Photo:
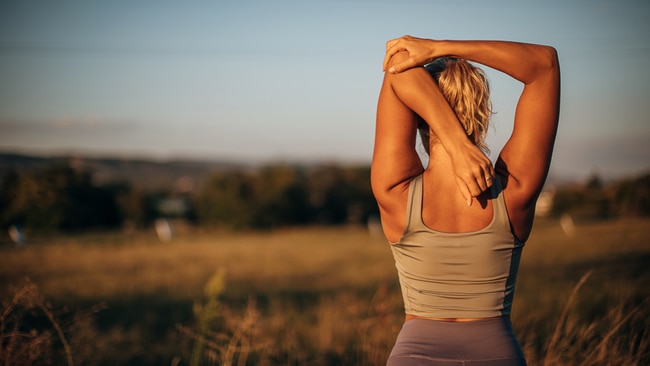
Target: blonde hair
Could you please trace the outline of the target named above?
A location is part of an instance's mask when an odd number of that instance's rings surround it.
[[[441,91],[459,120],[470,140],[485,153],[489,153],[489,149],[485,142],[489,121],[492,114],[492,102],[491,104],[489,82],[483,70],[461,58],[440,58],[425,66],[437,83]],[[426,130],[427,139],[429,134]]]

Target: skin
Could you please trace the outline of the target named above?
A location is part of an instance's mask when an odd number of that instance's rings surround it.
[[[552,47],[504,41],[440,41],[405,36],[388,42],[384,65],[385,75],[378,102],[376,129],[371,175],[372,188],[379,205],[385,235],[391,243],[398,241],[404,230],[409,182],[418,174],[423,174],[424,186],[423,221],[430,228],[444,232],[466,232],[480,230],[489,224],[493,217],[492,204],[486,192],[496,172],[504,188],[504,196],[513,234],[523,242],[529,237],[533,222],[535,205],[548,173],[558,123],[560,88],[560,74],[556,50]],[[489,160],[466,136],[458,120],[442,95],[435,82],[421,66],[443,56],[459,57],[499,70],[524,84],[516,109],[513,133],[503,148],[494,167]],[[428,124],[432,135],[429,163],[425,171],[414,148],[418,121],[422,118]]]
[[[556,50],[552,47],[504,41],[440,41],[405,36],[388,42],[384,65],[387,70],[379,97],[371,179],[374,192],[379,204],[386,235],[390,241],[397,241],[404,228],[408,184],[415,176],[424,172],[425,190],[425,207],[423,213],[426,224],[445,232],[460,232],[481,229],[492,217],[491,203],[485,201],[483,192],[490,184],[487,179],[497,172],[504,186],[504,194],[514,236],[523,241],[527,240],[532,226],[535,204],[548,173],[558,123],[560,90],[560,73]],[[524,84],[516,109],[513,133],[503,148],[493,170],[488,159],[465,135],[457,119],[435,83],[424,69],[419,66],[443,56],[459,57],[476,62],[503,72]],[[426,121],[436,138],[431,141],[431,159],[425,171],[422,167],[414,148],[418,114]],[[467,190],[483,204],[468,207],[465,194]]]

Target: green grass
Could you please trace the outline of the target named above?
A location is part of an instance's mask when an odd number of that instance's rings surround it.
[[[122,364],[187,365],[200,359],[204,364],[277,365],[372,365],[384,363],[403,320],[400,295],[390,250],[385,240],[360,227],[290,229],[267,232],[234,233],[185,228],[169,243],[158,242],[153,232],[99,233],[49,238],[34,238],[23,248],[15,248],[6,242],[0,246],[0,297],[4,322],[3,335],[8,339],[10,325],[20,323],[17,331],[27,334],[22,343],[36,342],[37,335],[49,336],[51,341],[39,343],[43,350],[39,356],[43,363],[65,364],[68,352],[76,364],[99,365]],[[595,365],[642,364],[650,362],[650,313],[646,299],[650,291],[650,219],[627,219],[614,221],[578,222],[572,236],[567,235],[556,220],[539,220],[523,253],[512,318],[530,365]],[[26,277],[37,287],[41,302],[15,299],[15,291],[24,287]],[[220,271],[225,270],[225,289],[216,296],[204,287]],[[7,345],[4,341],[0,361],[7,360]],[[54,316],[51,322],[40,309],[46,309]],[[63,338],[52,326],[53,322],[62,330]],[[575,286],[588,274],[580,287]]]

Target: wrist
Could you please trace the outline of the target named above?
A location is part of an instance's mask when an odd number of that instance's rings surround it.
[[[448,57],[458,57],[457,52],[453,49],[456,42],[448,40],[437,40],[435,47],[436,53],[433,58]]]
[[[465,134],[462,139],[454,139],[443,145],[449,156],[453,159],[458,156],[465,155],[467,151],[477,147],[468,139]]]
[[[437,58],[441,57],[439,47],[440,41],[433,39],[429,39],[428,42],[426,49],[425,58],[426,56],[426,63],[428,63],[432,62]]]

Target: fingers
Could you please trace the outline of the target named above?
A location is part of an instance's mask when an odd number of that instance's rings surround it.
[[[491,187],[495,178],[494,179],[494,175],[489,175],[485,177],[486,186],[489,187]]]
[[[486,156],[482,162],[478,172],[475,174],[476,180],[480,188],[484,191],[488,188],[492,186],[495,174],[494,169],[491,162]]]
[[[469,208],[471,206],[473,199],[474,195],[473,195],[468,187],[463,180],[458,177],[456,177],[457,185],[459,189],[461,195],[466,202]]]
[[[409,57],[408,59],[404,61],[389,68],[388,72],[391,73],[398,73],[413,67],[415,65],[415,61],[413,57]]]
[[[397,46],[397,44],[398,40],[392,40],[394,41],[389,41],[387,44],[387,48],[386,53],[383,64],[383,68],[382,70],[386,71],[389,62],[392,56],[399,52],[399,51],[404,49]],[[389,43],[391,44],[389,47]]]
[[[467,185],[468,190],[471,197],[478,197],[484,190],[485,192],[485,188],[481,187],[481,183],[480,185],[477,180],[476,180],[471,182],[471,183]]]
[[[399,39],[395,39],[388,41],[386,44],[386,53],[383,62],[382,71],[386,71],[388,63],[391,57],[398,51],[394,49],[394,46],[398,40]]]
[[[390,40],[386,42],[386,50],[388,53],[388,51],[396,46],[404,40],[411,38],[407,35],[401,37]],[[393,51],[393,55],[396,52],[398,51]],[[398,49],[399,51],[399,46]],[[400,48],[403,49],[405,48]]]
[[[495,172],[493,167],[491,163],[490,163],[484,171],[484,179],[486,187],[485,189],[491,187],[495,178]]]
[[[485,171],[482,175],[478,176],[475,180],[476,186],[479,190],[479,194],[484,191],[485,191],[492,186],[494,178],[493,179],[494,174],[489,171]]]
[[[409,38],[409,36],[404,36],[397,38],[393,39],[386,42],[386,54],[384,59],[382,71],[386,71],[390,58],[398,52],[403,50],[407,50],[406,48],[401,46],[402,40]],[[406,68],[399,68],[400,72]],[[395,72],[397,71],[392,71]]]
[[[387,51],[397,43],[401,38],[395,38],[397,39],[393,39],[386,42],[386,49]]]
[[[491,165],[490,165],[484,169],[481,169],[472,174],[466,176],[462,178],[460,177],[456,177],[459,190],[463,198],[470,207],[474,197],[477,197],[492,186],[494,179],[494,171]]]
[[[484,172],[483,174],[477,177],[475,181],[477,186],[480,190],[482,192],[488,189],[492,185],[493,181],[492,175],[488,172]]]

